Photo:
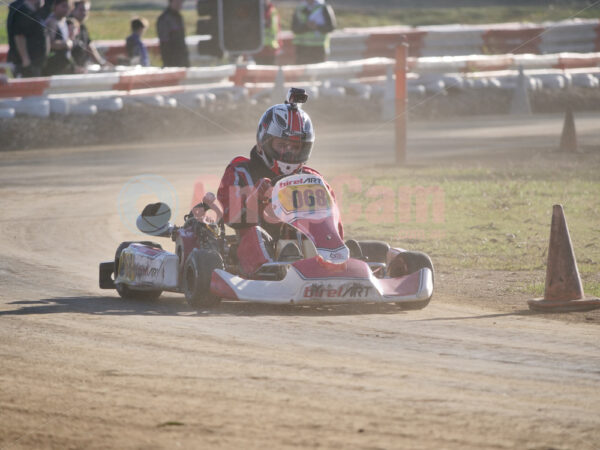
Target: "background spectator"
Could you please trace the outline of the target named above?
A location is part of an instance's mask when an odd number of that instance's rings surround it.
[[[330,5],[326,4],[324,0],[305,0],[296,8],[292,22],[292,30],[294,34],[293,42],[295,46],[296,64],[305,64],[316,63],[325,61],[329,51],[329,33],[335,29],[336,23],[334,12]]]
[[[53,7],[55,0],[45,0],[40,9],[39,13],[41,18],[45,20],[52,13]]]
[[[274,65],[276,57],[280,50],[281,45],[278,36],[280,29],[280,19],[278,11],[270,0],[266,0],[264,5],[265,9],[264,20],[264,30],[263,41],[264,47],[259,53],[254,56],[255,61],[257,64]]]
[[[130,65],[141,65],[145,67],[149,66],[150,64],[147,48],[142,41],[142,37],[148,26],[148,22],[145,18],[141,17],[139,18],[135,18],[130,22],[132,34],[126,39],[126,50]]]
[[[80,28],[79,21],[72,17],[68,17],[66,21],[68,28],[69,35],[69,39],[74,40],[77,35],[79,34]]]
[[[183,19],[180,13],[184,0],[168,0],[168,6],[157,19],[157,32],[159,40],[163,67],[188,67],[190,66],[187,46],[185,42],[185,28]]]
[[[70,13],[71,5],[70,0],[55,0],[51,13],[46,20],[44,24],[48,34],[50,45],[50,53],[47,59],[42,73],[46,76],[73,73],[74,67],[71,55],[71,50],[73,46],[73,42],[70,37],[66,16]]]
[[[14,19],[14,15],[17,9],[23,4],[24,0],[15,0],[9,4],[9,8],[7,16],[6,25],[7,35],[9,47],[7,58],[7,62],[15,64],[13,53],[17,51],[14,41],[13,24]]]
[[[11,61],[15,66],[15,75],[22,77],[32,77],[41,76],[42,70],[45,63],[48,47],[48,43],[46,33],[39,12],[40,7],[43,5],[43,0],[24,0],[20,6],[14,12],[10,29],[13,36],[11,44],[10,54]]]
[[[75,2],[71,16],[75,18],[79,23],[79,33],[73,40],[73,47],[71,51],[73,60],[76,66],[76,72],[86,72],[88,64],[90,60],[99,65],[105,65],[106,61],[100,55],[92,42],[85,22],[89,16],[90,2],[81,0]]]

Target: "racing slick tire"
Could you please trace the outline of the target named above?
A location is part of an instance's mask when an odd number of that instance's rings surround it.
[[[120,297],[124,299],[133,300],[147,300],[152,301],[158,299],[162,293],[162,290],[138,290],[132,289],[128,286],[122,283],[115,283],[115,287]],[[146,245],[162,249],[161,245],[150,241],[125,241],[120,244],[115,253],[114,273],[115,279],[117,278],[119,266],[120,257],[123,250],[133,243]]]
[[[407,251],[398,254],[391,262],[388,268],[388,277],[395,278],[411,274],[423,268],[429,268],[432,273],[432,280],[434,283],[434,271],[433,264],[429,256],[422,252]]]
[[[434,273],[433,264],[429,256],[425,253],[419,252],[406,251],[398,254],[392,261],[388,268],[388,276],[393,278],[411,274],[423,268],[429,268],[432,273],[432,283],[434,283]],[[403,310],[419,310],[425,308],[429,303],[432,297],[426,298],[428,299],[409,302],[397,302],[396,305],[401,306]]]
[[[210,290],[210,286],[212,273],[215,269],[223,269],[224,265],[223,260],[220,254],[212,250],[202,249],[194,249],[188,257],[185,263],[183,273],[183,287],[186,300],[191,307],[196,308],[200,308],[217,306],[222,299],[213,295]]]

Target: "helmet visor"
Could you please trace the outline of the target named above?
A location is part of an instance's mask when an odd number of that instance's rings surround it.
[[[313,142],[304,142],[300,140],[288,139],[276,137],[273,137],[270,142],[271,152],[271,157],[276,160],[291,164],[304,163],[308,160],[312,149]]]

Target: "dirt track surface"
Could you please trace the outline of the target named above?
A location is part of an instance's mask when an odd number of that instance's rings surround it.
[[[300,448],[315,447],[360,448],[561,448],[600,449],[600,330],[596,324],[563,322],[536,315],[500,312],[483,303],[465,303],[445,293],[442,279],[430,305],[422,311],[402,312],[393,305],[289,309],[228,303],[212,311],[192,311],[179,296],[166,294],[157,302],[126,302],[97,287],[97,264],[111,259],[118,242],[137,238],[118,217],[117,198],[126,181],[137,175],[153,173],[170,180],[180,199],[179,218],[191,203],[192,187],[199,174],[220,173],[232,155],[247,153],[248,136],[230,136],[193,143],[10,152],[0,154],[1,235],[0,292],[0,448]],[[548,117],[549,132],[502,119],[469,125],[447,122],[437,130],[415,123],[413,141],[422,151],[409,157],[416,162],[436,157],[446,130],[455,130],[446,151],[470,155],[466,142],[484,149],[492,130],[548,146],[560,132],[561,118]],[[342,133],[335,130],[320,135],[320,148],[340,148],[357,163],[390,163],[393,139],[388,129]],[[578,121],[581,142],[598,143],[597,117],[591,115]],[[337,173],[331,165],[341,154],[323,152],[312,160],[326,176]],[[367,146],[372,149],[367,159],[359,149]]]

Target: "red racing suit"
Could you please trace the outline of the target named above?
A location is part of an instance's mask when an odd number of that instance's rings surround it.
[[[224,222],[238,232],[240,238],[237,253],[241,271],[243,275],[250,276],[264,264],[273,260],[273,240],[279,239],[280,225],[264,219],[261,205],[247,205],[246,200],[255,189],[255,185],[263,178],[272,179],[277,175],[268,168],[254,147],[251,152],[250,159],[243,157],[235,157],[226,168],[217,193],[217,197],[223,208]],[[303,173],[320,175],[317,171],[308,167],[303,166],[295,173]],[[339,226],[340,235],[343,239],[343,228],[340,221]],[[335,200],[335,195],[328,184],[327,187]]]

